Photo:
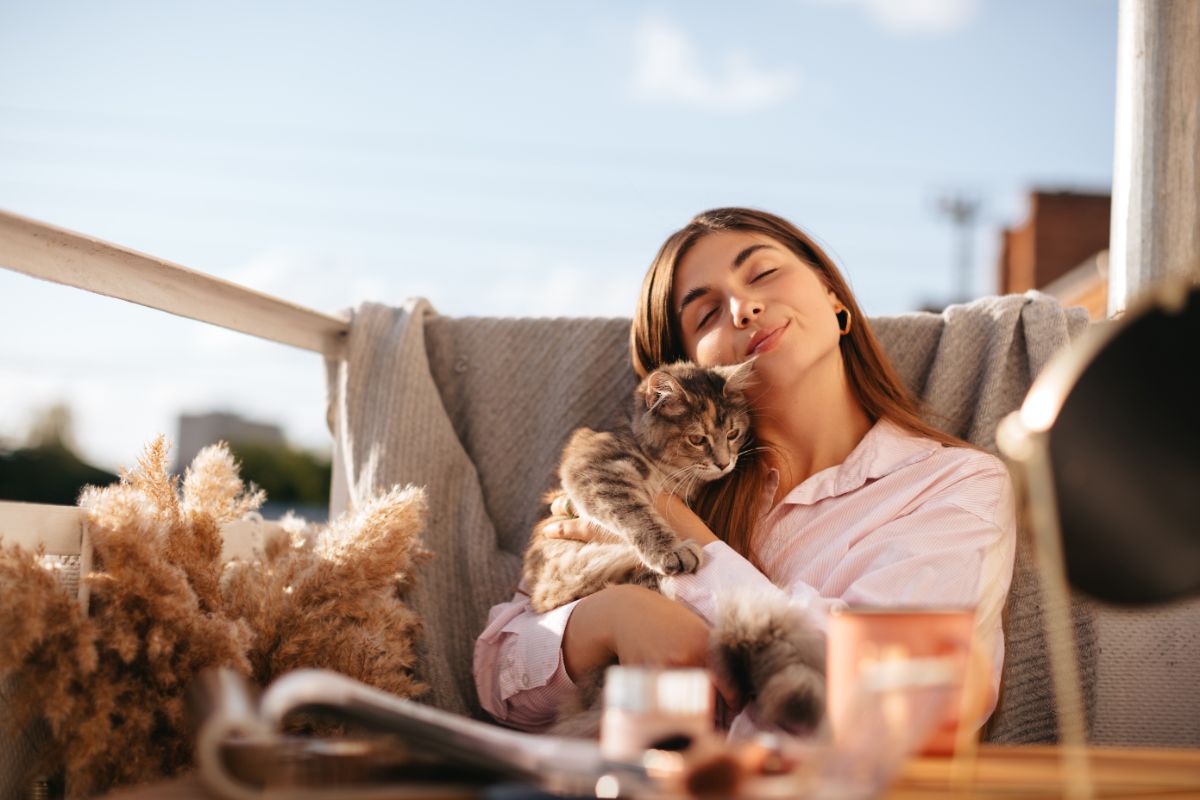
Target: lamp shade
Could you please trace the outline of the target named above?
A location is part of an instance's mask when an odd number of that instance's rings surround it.
[[[1033,413],[1057,408],[1046,429],[1068,581],[1085,592],[1105,601],[1132,604],[1161,602],[1200,593],[1200,288],[1177,285],[1163,288],[1119,321],[1109,323],[1090,345],[1067,355],[1067,367],[1040,376],[1025,404],[1041,404]]]

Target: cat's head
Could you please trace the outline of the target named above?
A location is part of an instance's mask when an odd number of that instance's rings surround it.
[[[733,366],[703,368],[689,362],[679,362],[656,369],[641,382],[636,390],[632,420],[635,433],[646,450],[681,486],[714,480],[726,475],[734,469],[740,451],[749,438],[751,418],[746,389],[752,378],[753,364],[752,360]],[[675,493],[686,495],[686,489]]]

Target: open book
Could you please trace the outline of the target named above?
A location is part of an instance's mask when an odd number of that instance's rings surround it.
[[[289,797],[361,797],[396,796],[449,797],[471,795],[482,785],[501,783],[529,784],[557,794],[593,794],[601,777],[626,785],[647,780],[641,765],[606,760],[595,741],[521,733],[474,720],[397,697],[337,673],[323,670],[303,670],[290,673],[273,682],[257,700],[248,684],[237,673],[222,669],[203,674],[196,695],[200,720],[195,755],[201,780],[210,791],[229,800],[285,795]],[[297,713],[342,722],[355,732],[335,738],[316,738],[286,735],[284,723]]]

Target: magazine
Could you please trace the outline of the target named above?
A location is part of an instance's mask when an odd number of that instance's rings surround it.
[[[482,786],[501,783],[524,784],[559,795],[593,795],[601,778],[627,785],[648,781],[642,765],[605,759],[595,741],[516,732],[400,698],[332,671],[303,669],[278,678],[258,698],[243,677],[225,668],[204,673],[194,694],[200,720],[196,745],[197,774],[210,792],[230,800],[285,794],[289,797],[369,797],[390,796],[455,797],[476,795]],[[343,723],[352,732],[330,739],[285,734],[285,722],[299,714]]]

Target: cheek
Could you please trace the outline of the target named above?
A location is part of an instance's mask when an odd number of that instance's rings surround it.
[[[737,363],[738,359],[731,353],[727,338],[719,332],[713,332],[703,337],[691,347],[688,348],[689,355],[694,362],[703,367],[712,367]]]

